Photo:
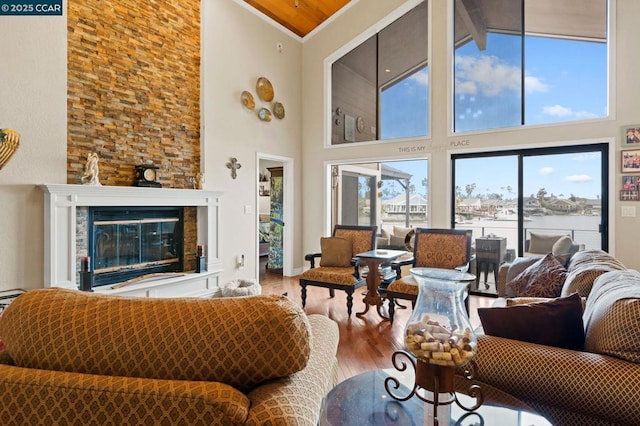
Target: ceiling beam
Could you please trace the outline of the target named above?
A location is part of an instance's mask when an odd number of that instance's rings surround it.
[[[486,39],[487,37],[486,22],[480,6],[477,1],[471,0],[456,0],[456,13],[458,13],[466,26],[472,38],[480,51],[484,51],[486,48]]]

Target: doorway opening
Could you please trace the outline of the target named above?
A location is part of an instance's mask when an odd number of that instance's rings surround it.
[[[295,275],[292,269],[293,249],[291,226],[293,222],[293,159],[266,154],[258,153],[256,162],[257,166],[256,174],[257,178],[256,187],[257,208],[256,213],[256,275],[261,281],[267,275],[291,276]]]

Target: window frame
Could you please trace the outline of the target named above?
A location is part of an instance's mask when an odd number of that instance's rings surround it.
[[[467,131],[454,131],[454,99],[455,93],[454,89],[455,81],[454,75],[455,69],[455,52],[453,47],[454,29],[454,8],[455,0],[447,0],[447,75],[447,136],[455,137],[507,132],[522,129],[550,128],[571,125],[578,125],[586,123],[608,122],[616,119],[616,86],[615,82],[616,70],[616,48],[617,44],[616,37],[616,0],[608,0],[607,17],[607,38],[608,50],[607,57],[608,61],[607,68],[608,72],[607,87],[608,94],[607,99],[607,116],[560,122],[524,125]]]
[[[610,220],[615,216],[611,210],[615,203],[609,199],[615,191],[615,183],[616,177],[614,164],[616,157],[615,153],[616,147],[615,141],[607,137],[595,140],[587,141],[575,141],[553,144],[530,146],[523,148],[498,149],[490,148],[469,152],[452,153],[449,157],[449,209],[450,213],[449,224],[452,229],[456,227],[455,220],[456,209],[455,202],[455,160],[460,159],[505,156],[516,156],[518,163],[518,180],[517,184],[518,204],[518,211],[523,213],[523,169],[523,158],[542,155],[565,154],[598,151],[602,153],[601,186],[601,246],[602,250],[608,251],[613,246],[612,237],[614,233],[614,223]],[[518,227],[517,256],[523,256],[524,244],[522,213],[518,219]]]
[[[408,0],[400,6],[342,46],[324,59],[323,73],[324,77],[324,89],[323,145],[324,149],[332,149],[351,148],[370,145],[420,141],[424,142],[431,139],[432,117],[431,111],[432,101],[432,90],[428,90],[428,107],[429,113],[427,118],[428,134],[414,137],[374,140],[332,145],[332,126],[333,122],[332,97],[332,65],[337,61],[370,38],[376,35],[392,23],[400,18],[421,3],[426,2],[428,10],[428,40],[427,47],[428,51],[426,65],[430,67],[430,59],[432,55],[432,0]],[[378,87],[377,94],[378,99],[376,107],[378,114],[380,109],[379,98],[382,87]],[[428,86],[432,87],[431,71],[428,75]],[[380,126],[379,116],[377,125]],[[418,69],[413,67],[412,71]],[[406,73],[402,75],[411,75]],[[383,86],[387,87],[389,83]]]

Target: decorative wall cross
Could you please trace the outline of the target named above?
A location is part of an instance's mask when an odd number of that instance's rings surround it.
[[[231,156],[230,161],[226,165],[231,171],[231,175],[232,179],[236,179],[237,175],[237,170],[241,168],[241,164],[237,162],[237,158]]]

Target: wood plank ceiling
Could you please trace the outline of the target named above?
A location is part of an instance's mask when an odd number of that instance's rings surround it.
[[[303,37],[312,31],[349,2],[351,0],[243,0],[249,5],[255,8],[299,36]]]

